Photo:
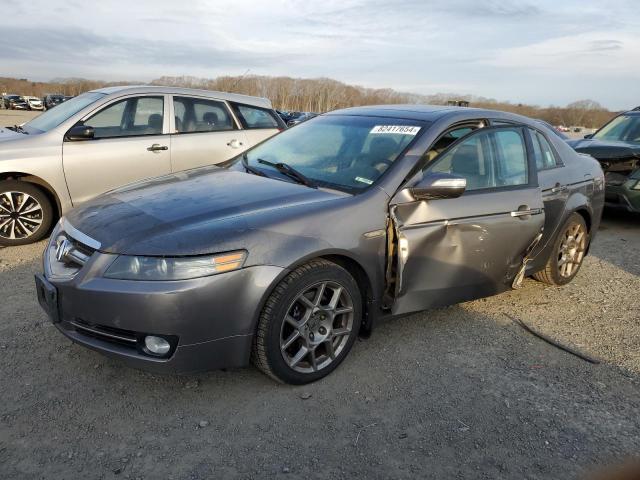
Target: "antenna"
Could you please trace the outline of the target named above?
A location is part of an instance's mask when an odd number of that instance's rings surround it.
[[[249,68],[238,78],[232,87],[232,89],[236,89],[235,88],[242,79],[249,73],[251,69]]]

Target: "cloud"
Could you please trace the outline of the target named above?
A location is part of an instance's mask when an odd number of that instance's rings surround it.
[[[100,64],[135,65],[139,64],[193,66],[206,67],[216,63],[231,67],[251,65],[260,66],[283,60],[277,52],[270,54],[258,54],[246,49],[219,48],[213,45],[203,44],[195,44],[163,40],[150,41],[133,37],[99,35],[85,30],[75,30],[72,34],[67,30],[60,28],[31,28],[3,26],[3,34],[16,40],[5,45],[0,51],[0,59],[9,60],[63,62],[67,64],[83,65]]]
[[[30,15],[27,23],[2,26],[3,44],[0,53],[4,74],[31,78],[76,77],[149,80],[164,75],[211,76],[242,73],[249,68],[253,74],[325,77],[373,87],[412,89],[424,94],[452,91],[523,102],[566,103],[582,97],[595,99],[608,106],[623,105],[640,96],[637,27],[640,17],[635,0],[609,0],[607,4],[586,0],[519,0],[325,0],[321,1],[285,0],[184,0],[177,5],[174,0],[114,0],[89,4],[73,0],[30,0],[29,11],[47,14]],[[559,88],[559,80],[573,86],[574,90]],[[583,85],[580,95],[573,96],[577,84]],[[23,7],[11,5],[12,11]]]
[[[612,32],[592,32],[549,39],[522,47],[507,48],[497,51],[496,55],[487,62],[494,66],[506,68],[517,68],[532,71],[544,71],[550,73],[556,73],[559,77],[586,75],[582,80],[588,80],[589,78],[607,76],[612,79],[619,76],[630,76],[636,79],[640,78],[640,71],[636,62],[631,59],[640,58],[640,38],[636,35]]]

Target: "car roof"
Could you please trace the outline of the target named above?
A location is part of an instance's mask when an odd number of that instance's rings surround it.
[[[402,104],[398,105],[381,105],[354,107],[337,110],[328,113],[328,115],[341,115],[370,116],[434,122],[447,117],[463,120],[474,118],[488,118],[510,120],[516,122],[532,125],[536,124],[534,120],[524,116],[512,113],[495,110],[463,107],[415,104]]]
[[[266,108],[272,108],[271,101],[267,98],[244,95],[210,90],[163,86],[133,85],[135,86],[118,86],[101,88],[91,91],[109,95],[114,94],[136,94],[159,93],[178,95],[196,95],[240,103]]]

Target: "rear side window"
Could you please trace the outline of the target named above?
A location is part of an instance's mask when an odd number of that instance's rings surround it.
[[[270,110],[257,107],[239,104],[233,104],[234,111],[235,111],[244,128],[249,129],[274,129],[281,128],[281,124],[279,123],[275,113]]]
[[[173,103],[174,105],[175,127],[176,133],[185,133],[208,132],[223,131],[234,130],[236,128],[230,113],[225,103],[220,101],[188,97],[174,97]]]
[[[549,143],[543,135],[534,130],[530,130],[533,147],[533,152],[536,164],[537,170],[543,170],[556,167],[558,164],[556,157]]]

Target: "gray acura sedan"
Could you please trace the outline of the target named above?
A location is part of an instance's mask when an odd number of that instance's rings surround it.
[[[72,211],[57,224],[44,255],[44,274],[36,277],[38,299],[58,329],[73,341],[141,368],[161,372],[185,372],[253,364],[276,380],[297,384],[314,381],[332,372],[347,355],[357,336],[369,334],[378,319],[492,295],[520,286],[525,275],[556,286],[568,283],[577,274],[599,225],[604,199],[604,176],[598,163],[589,156],[580,155],[538,122],[512,114],[480,109],[407,105],[351,108],[322,115],[267,140],[221,166],[204,167],[133,184],[97,198]]]

